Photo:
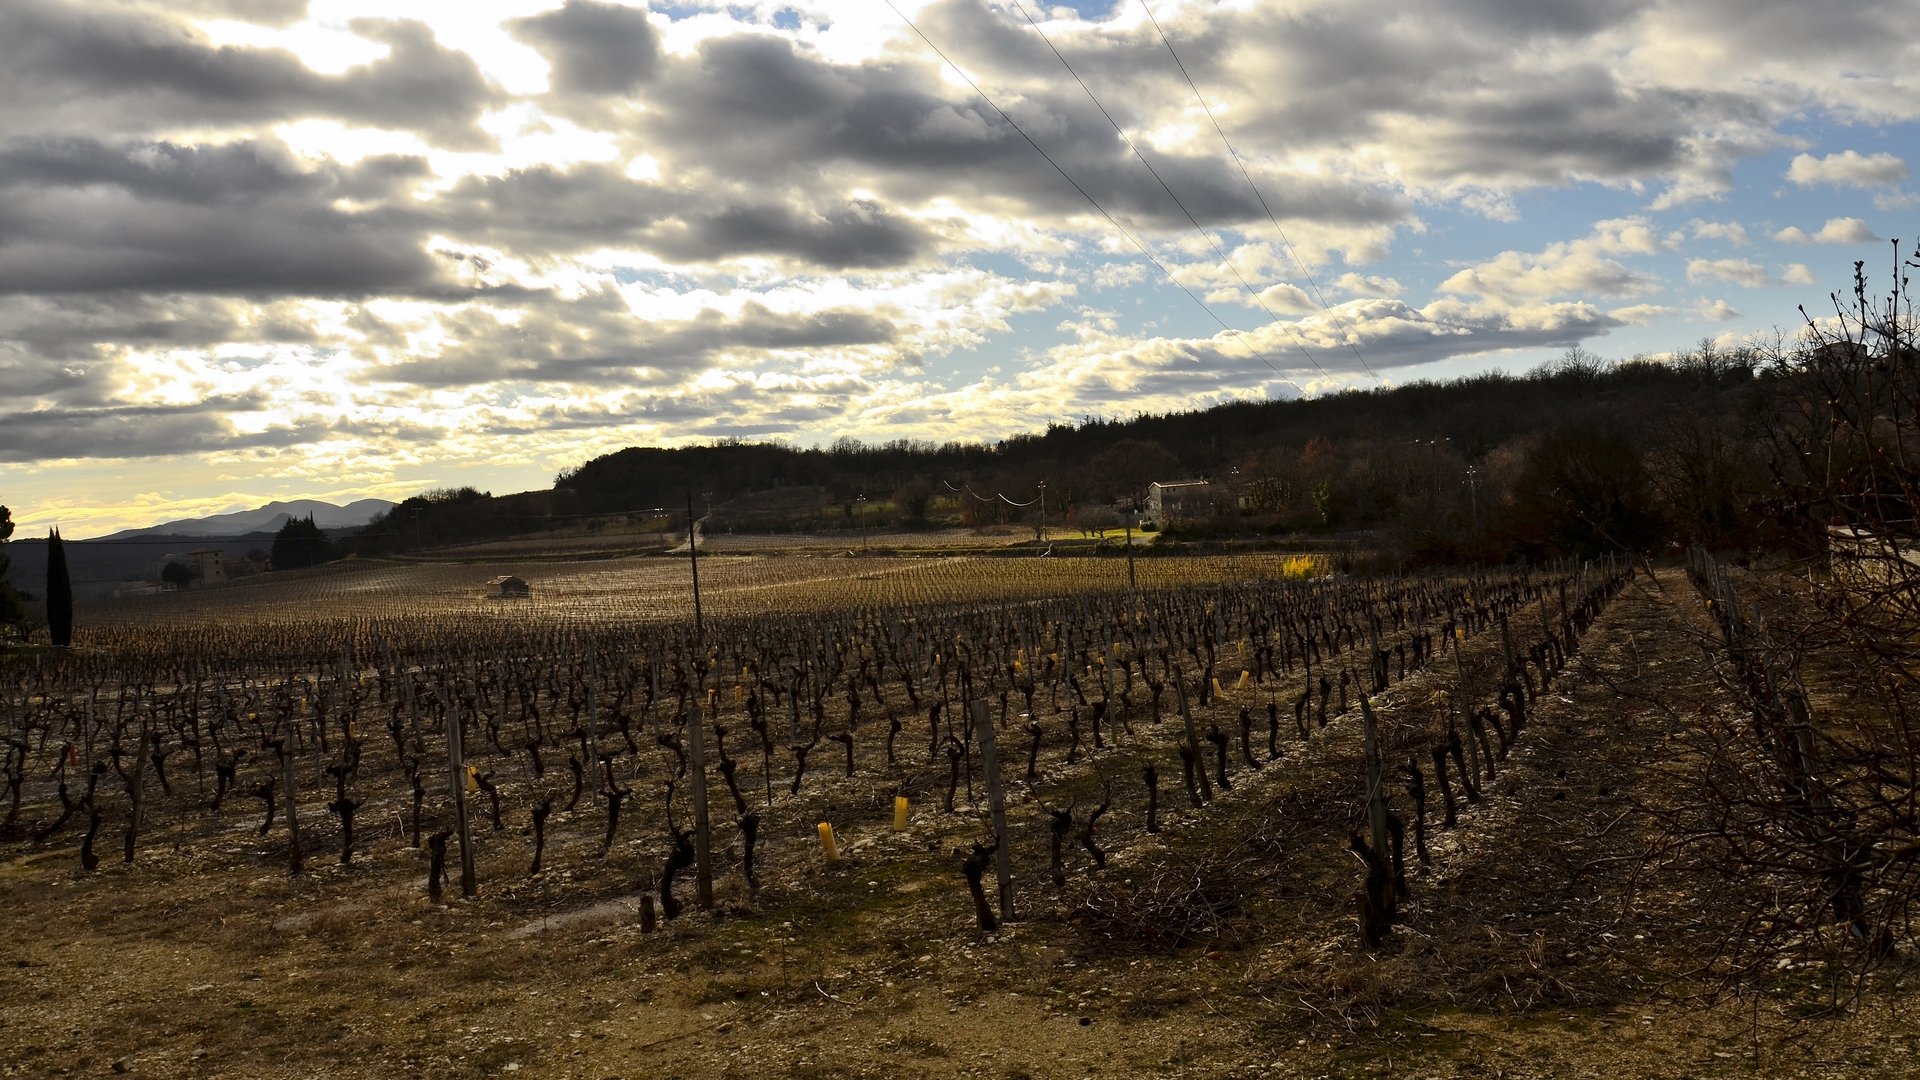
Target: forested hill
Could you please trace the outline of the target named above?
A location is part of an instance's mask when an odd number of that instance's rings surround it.
[[[1167,523],[1189,534],[1374,529],[1402,556],[1414,561],[1535,556],[1688,543],[1741,547],[1760,538],[1771,450],[1770,425],[1798,370],[1790,357],[1702,348],[1670,358],[1611,363],[1579,350],[1525,375],[1488,374],[1291,401],[1237,402],[1191,412],[1120,419],[1093,418],[987,444],[840,441],[822,450],[735,441],[672,449],[635,447],[597,458],[559,474],[553,490],[494,497],[469,489],[433,492],[407,500],[369,528],[355,546],[369,553],[683,510],[691,494],[698,514],[714,513],[713,527],[772,530],[1036,520],[1042,483],[1049,523],[1056,527],[1111,525],[1116,507],[1141,504],[1149,482],[1210,477],[1222,497],[1215,511]]]

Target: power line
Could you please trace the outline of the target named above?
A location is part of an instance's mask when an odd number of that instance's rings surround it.
[[[949,492],[963,493],[982,503],[992,503],[998,501],[1015,508],[1023,508],[1031,506],[1041,501],[1042,495],[1037,495],[1025,502],[1015,501],[1002,492],[995,492],[993,496],[984,496],[972,490],[970,483],[963,482],[963,486],[955,487],[949,482],[943,479],[941,483]]]
[[[1052,41],[1020,0],[1012,0],[1017,8],[1136,157],[1185,216],[1194,229],[1206,240],[1220,260],[1240,282],[1242,286],[1273,322],[1285,326],[1294,338],[1298,349],[1324,378],[1332,378],[1307,348],[1305,342],[1291,324],[1283,323],[1228,257],[1214,237],[1202,226],[1166,181]]]
[[[1307,391],[1270,362],[1261,351],[1248,342],[1241,331],[1227,323],[1187,286],[1180,282],[1143,242],[1127,229],[1050,155],[962,69],[953,61],[909,18],[890,0],[883,1],[949,67],[1011,127],[1091,205],[1173,284],[1181,290],[1266,367],[1305,395]]]
[[[1325,312],[1345,329],[1352,330],[1352,325],[1333,312],[1311,273],[1294,248],[1263,195],[1252,179],[1242,159],[1235,150],[1194,80],[1181,61],[1164,30],[1158,22],[1146,0],[1141,0],[1142,7],[1201,106],[1274,227],[1289,255],[1293,258]],[[1370,367],[1360,352],[1355,341],[1348,339],[1347,344],[1368,375],[1378,381],[1383,381]],[[1353,337],[1358,337],[1357,330],[1353,330]]]

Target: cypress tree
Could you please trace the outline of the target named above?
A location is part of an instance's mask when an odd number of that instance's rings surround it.
[[[52,645],[66,648],[71,645],[73,618],[72,588],[62,539],[56,527],[50,534],[47,553],[47,618]]]
[[[270,556],[270,565],[273,570],[294,569],[321,564],[333,558],[332,546],[325,533],[315,522],[311,514],[304,518],[290,518],[277,533],[273,541]]]

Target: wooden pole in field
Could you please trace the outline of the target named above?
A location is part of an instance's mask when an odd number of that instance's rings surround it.
[[[597,743],[597,677],[596,650],[591,642],[586,645],[587,659],[586,712],[587,758],[589,767],[598,762]]]
[[[281,754],[284,809],[290,837],[290,873],[296,875],[302,872],[303,865],[301,844],[298,825],[296,792],[297,788],[295,755],[292,731],[296,722],[289,718],[287,736],[282,745]]]
[[[1194,771],[1202,802],[1210,802],[1214,795],[1207,775],[1196,725],[1192,715],[1182,673],[1177,668],[1168,673],[1177,690],[1178,706],[1182,717],[1187,745],[1195,761]]]
[[[1112,670],[1116,655],[1110,617],[1104,620],[1105,640],[1102,667],[1102,691],[1109,710],[1116,710],[1114,714],[1107,717],[1108,724],[1112,725],[1118,723],[1117,706],[1113,699],[1113,677]]]
[[[420,727],[417,704],[416,689],[413,672],[409,668],[396,666],[399,676],[402,695],[407,713],[413,748],[416,754],[424,754],[424,739]]]
[[[1363,717],[1366,803],[1371,845],[1382,860],[1389,858],[1389,838],[1388,815],[1383,780],[1383,767],[1379,745],[1378,721],[1368,698],[1363,695],[1360,700]]]
[[[693,504],[690,491],[686,498],[688,522],[688,542],[692,583],[696,640],[703,636],[703,619],[699,585],[696,534],[696,524],[693,513]]]
[[[1457,674],[1457,689],[1449,703],[1450,713],[1455,720],[1465,724],[1473,707],[1467,695],[1469,691],[1467,677],[1461,655],[1461,647],[1464,632],[1456,629],[1456,634],[1461,636],[1456,639],[1454,652]],[[1476,781],[1480,775],[1481,766],[1477,741],[1469,729],[1464,738],[1470,774]]]
[[[474,859],[471,842],[465,794],[465,770],[458,694],[451,694],[446,714],[446,731],[449,768],[449,782],[462,861],[462,896],[471,899],[477,894]]]
[[[714,905],[711,853],[710,822],[706,777],[705,718],[702,703],[705,693],[704,670],[696,669],[696,696],[688,717],[688,742],[690,778],[690,796],[694,809],[697,900],[700,910],[711,910]]]
[[[994,725],[986,698],[976,698],[971,705],[974,726],[979,737],[992,825],[997,842],[995,856],[1001,921],[1010,921],[1015,918],[1008,837],[1006,829],[1005,806]]]
[[[1132,528],[1132,520],[1130,516],[1123,515],[1126,531],[1126,548],[1128,572],[1128,584],[1130,592],[1137,592],[1137,581],[1135,571],[1134,552]]]
[[[701,910],[711,910],[714,905],[712,877],[710,811],[707,792],[705,733],[706,718],[701,702],[706,692],[706,658],[703,617],[699,590],[696,531],[691,492],[687,494],[688,540],[694,604],[694,639],[697,656],[691,662],[695,680],[694,698],[688,720],[689,725],[688,740],[690,779],[690,797],[693,803],[695,826],[694,835],[697,902]]]
[[[136,842],[141,827],[144,807],[144,777],[150,754],[156,749],[158,737],[150,732],[143,718],[140,732],[139,743],[130,790],[130,812],[123,850],[124,862],[130,864],[134,862]]]

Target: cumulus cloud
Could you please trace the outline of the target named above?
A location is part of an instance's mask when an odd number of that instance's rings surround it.
[[[1907,180],[1909,173],[1907,164],[1896,155],[1884,152],[1866,155],[1852,149],[1818,158],[1802,152],[1793,158],[1786,174],[1788,181],[1800,186],[1821,185],[1860,187],[1889,186]]]
[[[1645,325],[1672,313],[1674,309],[1668,305],[1654,304],[1640,304],[1624,306],[1610,310],[1608,315],[1624,324],[1637,325]]]
[[[1767,288],[1785,284],[1812,284],[1816,280],[1811,270],[1803,264],[1795,263],[1784,265],[1776,272],[1757,262],[1740,259],[1713,259],[1695,258],[1687,262],[1687,280],[1694,284],[1720,282],[1751,288]]]
[[[490,243],[529,257],[621,248],[640,250],[672,263],[712,262],[738,257],[775,257],[834,269],[901,265],[931,253],[938,239],[933,229],[872,200],[818,193],[816,198],[782,201],[775,190],[744,184],[672,185],[630,177],[625,170],[606,163],[586,163],[565,170],[542,166],[462,179],[435,204],[436,228],[476,243]]]
[[[1261,290],[1258,295],[1261,307],[1278,314],[1304,314],[1319,310],[1319,303],[1302,287],[1288,283],[1278,283]]]
[[[1349,272],[1341,275],[1332,283],[1334,288],[1342,292],[1355,296],[1396,297],[1406,292],[1406,286],[1394,278]]]
[[[1658,276],[1631,268],[1609,253],[1654,253],[1665,249],[1669,241],[1656,236],[1644,223],[1601,222],[1592,236],[1575,241],[1554,243],[1539,252],[1504,251],[1494,258],[1456,272],[1438,286],[1441,292],[1504,298],[1538,298],[1582,294],[1614,298],[1632,296],[1652,291],[1659,285]]]
[[[1814,5],[1792,0],[1689,0],[1640,6],[1629,35],[1617,40],[1622,77],[1704,94],[1725,95],[1777,116],[1804,115],[1809,106],[1848,121],[1875,123],[1897,122],[1920,115],[1912,98],[1913,78],[1890,58],[1906,46],[1908,31],[1891,29],[1885,6],[1872,0],[1836,0]]]
[[[1750,242],[1748,234],[1744,226],[1736,222],[1725,222],[1705,221],[1697,219],[1690,223],[1692,234],[1696,239],[1724,241],[1736,247],[1746,247]]]
[[[1356,300],[1290,323],[1272,323],[1239,335],[1223,333],[1209,338],[1130,338],[1088,326],[1077,341],[1051,349],[1042,362],[1018,377],[1019,386],[1051,389],[1065,409],[1081,409],[1121,395],[1147,409],[1177,407],[1175,403],[1222,391],[1259,396],[1281,387],[1327,388],[1362,371],[1360,357],[1376,372],[1416,368],[1455,358],[1519,348],[1570,345],[1623,324],[1585,303],[1554,303],[1511,305],[1442,300],[1417,308],[1397,299]]]
[[[35,462],[85,458],[137,458],[198,453],[213,445],[227,449],[284,446],[316,441],[324,432],[318,424],[295,426],[278,425],[255,431],[242,431],[234,422],[235,415],[255,411],[267,404],[261,396],[212,398],[188,405],[123,405],[85,410],[53,409],[0,413],[0,461]]]
[[[407,357],[374,370],[369,379],[428,387],[466,386],[507,381],[553,382],[571,384],[672,385],[706,369],[716,356],[728,352],[760,353],[885,344],[896,335],[892,323],[872,313],[850,310],[778,313],[751,301],[732,313],[710,308],[681,319],[636,319],[623,298],[610,291],[565,305],[523,310],[512,318],[484,308],[467,309],[440,323],[449,344],[435,352]]]
[[[1806,244],[1839,244],[1871,242],[1879,239],[1862,219],[1850,217],[1829,219],[1815,234],[1809,234],[1795,225],[1784,228],[1774,233],[1774,239],[1783,243]]]
[[[941,196],[1024,213],[1099,221],[1088,197],[1137,228],[1186,230],[1189,212],[1211,226],[1264,220],[1268,209],[1280,217],[1357,225],[1403,221],[1409,212],[1406,201],[1385,187],[1310,174],[1290,174],[1253,162],[1266,206],[1210,146],[1153,147],[1154,166],[1180,203],[1137,160],[1077,88],[1053,78],[1038,83],[1007,109],[1029,134],[1025,138],[978,96],[950,92],[936,59],[922,52],[917,62],[856,67],[834,63],[790,40],[761,34],[703,40],[692,57],[674,58],[634,124],[651,146],[699,145],[703,166],[721,175],[753,175],[758,183],[799,183],[825,175],[856,171],[883,196],[904,200]],[[1074,182],[1034,151],[1033,139]]]
[[[660,37],[648,19],[646,9],[588,0],[568,0],[562,7],[536,16],[511,20],[506,24],[518,37],[536,47],[551,64],[550,82],[555,93],[597,95],[631,94],[654,76],[660,59]]]
[[[1662,232],[1646,216],[1632,218],[1603,220],[1595,223],[1588,241],[1594,249],[1608,253],[1654,255],[1679,248],[1683,236],[1677,232]]]
[[[271,141],[189,146],[170,142],[109,143],[71,138],[18,140],[0,145],[0,294],[139,290],[173,292],[334,295],[449,288],[452,281],[422,248],[422,220],[408,209],[339,210],[338,201],[389,195],[417,171],[411,162],[380,159],[349,168],[328,161],[311,168]]]
[[[166,6],[179,13],[233,19],[261,25],[284,26],[300,19],[308,13],[309,0],[170,0]]]
[[[503,98],[469,55],[440,46],[427,26],[415,21],[369,18],[352,20],[353,33],[386,47],[386,56],[337,75],[318,74],[285,49],[215,46],[189,24],[171,14],[109,4],[82,5],[39,0],[10,0],[0,12],[0,123],[7,131],[52,134],[71,132],[170,133],[181,130],[249,129],[262,124],[320,116],[368,126],[408,131],[452,148],[477,149],[492,145],[492,139],[476,125],[482,111]]]
[[[1689,260],[1687,266],[1687,275],[1689,282],[1696,283],[1715,281],[1722,281],[1754,288],[1766,287],[1775,283],[1774,277],[1763,265],[1749,260],[1731,259],[1712,260],[1698,258]]]

